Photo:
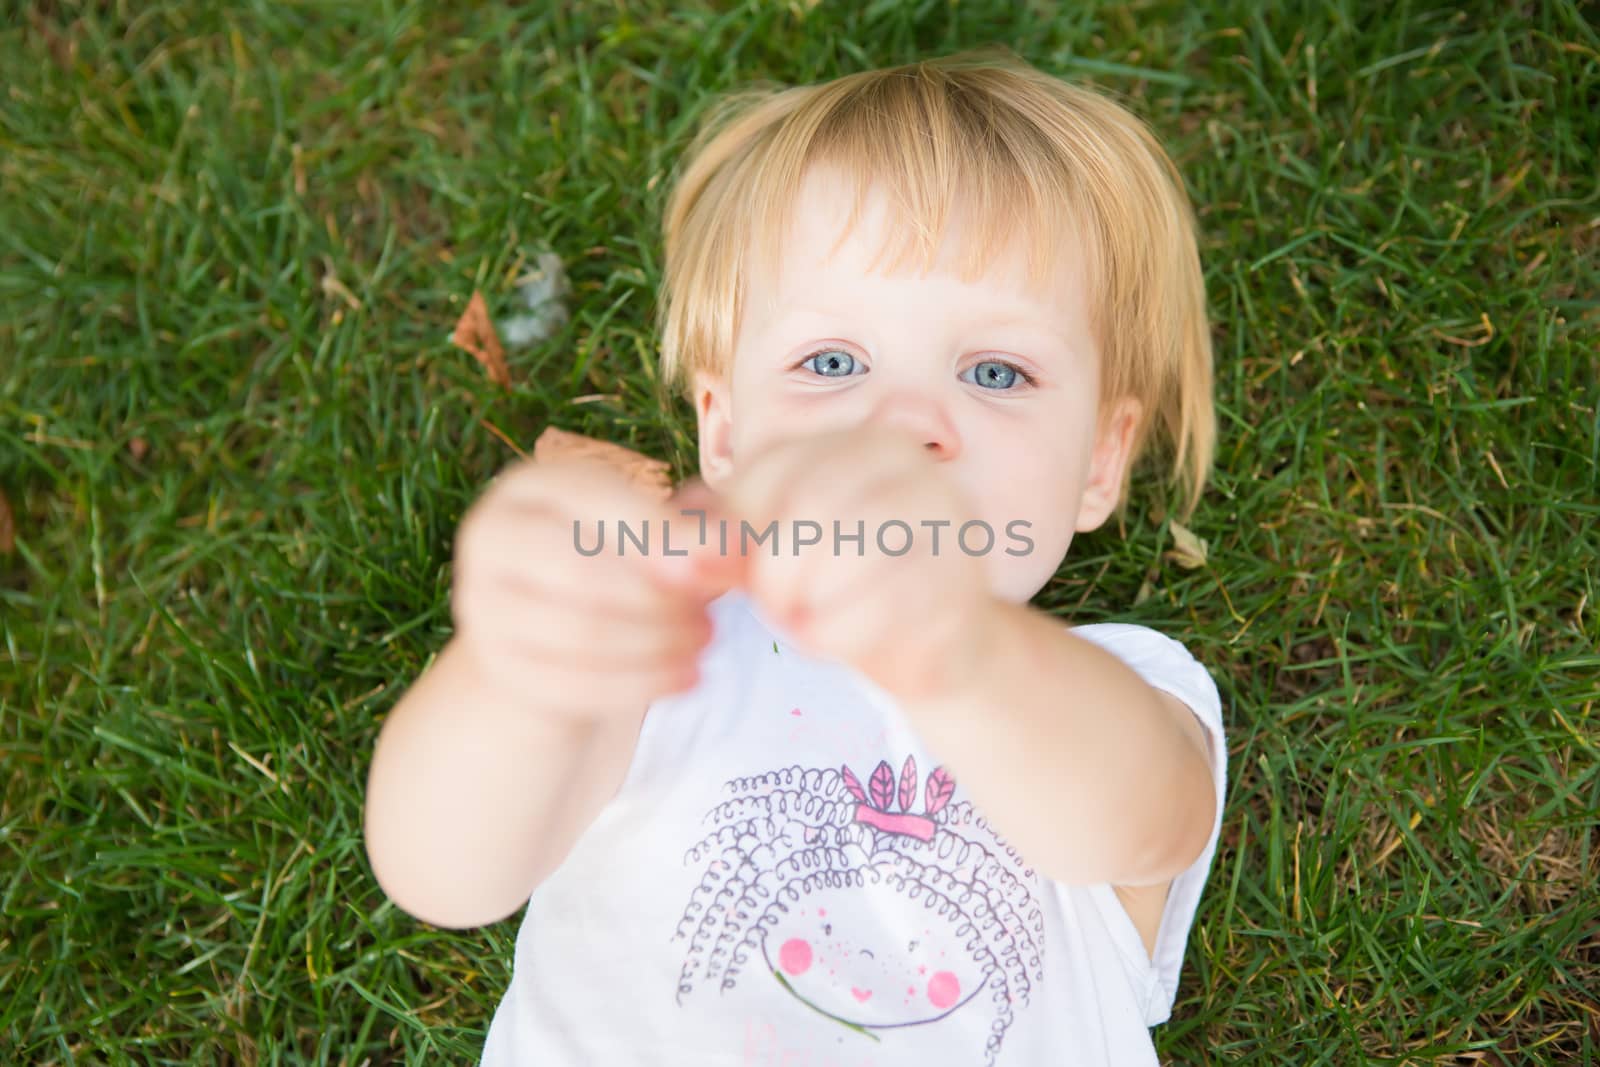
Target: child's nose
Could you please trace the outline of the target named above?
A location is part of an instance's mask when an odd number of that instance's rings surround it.
[[[925,395],[899,392],[884,398],[870,415],[875,424],[899,427],[921,440],[929,453],[939,460],[950,460],[959,455],[961,448],[960,436],[945,409],[934,399]]]

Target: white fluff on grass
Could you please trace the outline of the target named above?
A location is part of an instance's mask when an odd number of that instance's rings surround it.
[[[571,289],[560,256],[551,251],[538,254],[536,268],[518,279],[517,290],[529,313],[510,316],[500,325],[504,343],[512,347],[522,347],[542,340],[554,334],[568,321],[569,313],[564,301]]]

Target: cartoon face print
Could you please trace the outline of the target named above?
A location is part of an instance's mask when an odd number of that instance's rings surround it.
[[[863,1034],[933,1023],[960,1012],[988,1011],[984,1060],[992,1064],[1017,1011],[1025,1008],[1043,975],[1044,926],[1033,872],[966,802],[954,800],[955,781],[940,767],[923,779],[909,756],[897,775],[886,761],[880,762],[864,785],[848,766],[825,770],[793,767],[726,783],[729,797],[706,815],[713,830],[686,853],[685,862],[704,869],[673,936],[687,945],[677,993],[680,1000],[709,985],[725,993],[748,981],[775,981],[807,1009]]]
[[[904,898],[887,883],[868,883],[859,888],[824,889],[778,918],[762,944],[768,966],[795,995],[826,1015],[864,1027],[887,1027],[932,1022],[947,1015],[982,990],[984,971],[955,935],[955,925],[931,911],[920,917],[921,908],[907,912]],[[885,927],[884,916],[902,915],[912,921]]]

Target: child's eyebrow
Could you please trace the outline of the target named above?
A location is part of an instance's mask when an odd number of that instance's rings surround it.
[[[1038,316],[1016,313],[992,312],[978,315],[971,327],[976,330],[998,329],[1019,331],[1049,342],[1051,346],[1069,354],[1076,351],[1077,345],[1057,328],[1040,320]],[[825,319],[834,322],[848,321],[851,317],[848,313],[803,305],[791,305],[779,313],[770,323],[770,329],[784,326],[797,318]]]

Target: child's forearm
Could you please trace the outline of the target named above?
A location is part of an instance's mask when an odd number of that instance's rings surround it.
[[[905,700],[906,710],[934,754],[950,761],[950,769],[994,825],[1042,875],[1070,884],[1151,885],[1171,878],[1199,856],[1213,824],[1215,800],[1204,735],[1193,714],[1175,699],[1157,692],[1112,654],[1068,632],[1061,622],[1028,606],[995,601],[986,617],[972,620],[967,653],[953,663],[945,696]]]
[[[506,692],[489,682],[458,639],[451,641],[390,713],[380,734],[368,780],[364,834],[369,857],[380,885],[401,908],[420,919],[445,927],[477,926],[505,918],[526,902],[534,887],[552,872],[620,782],[630,757],[640,717],[600,721],[571,718],[536,706],[542,695]]]

